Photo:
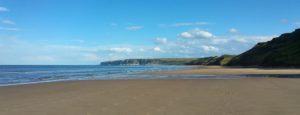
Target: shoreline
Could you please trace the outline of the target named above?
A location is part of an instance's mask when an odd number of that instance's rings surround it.
[[[183,70],[173,70],[169,71],[151,72],[146,72],[141,74],[150,75],[191,75],[195,74],[204,75],[231,75],[244,76],[255,75],[253,76],[260,75],[297,75],[295,76],[300,75],[300,68],[262,68],[244,67],[238,67],[212,66],[199,66],[191,69]]]
[[[242,67],[238,67],[218,66],[190,66],[188,69],[186,68],[181,69],[177,70],[161,71],[157,72],[148,72],[140,73],[128,74],[128,76],[133,75],[135,78],[132,79],[128,78],[102,79],[82,79],[78,80],[74,79],[58,80],[44,81],[30,82],[22,83],[0,84],[0,87],[14,86],[19,85],[37,84],[50,83],[56,82],[73,81],[78,81],[99,80],[105,80],[103,81],[110,80],[153,80],[158,79],[156,80],[165,79],[179,79],[177,80],[184,79],[226,79],[227,76],[229,78],[227,79],[242,78],[270,77],[287,78],[300,78],[300,69],[298,68],[264,68]],[[150,77],[144,78],[146,77],[142,75],[148,75],[153,76],[153,79],[149,78]],[[165,75],[169,77],[163,77],[161,78],[156,76],[162,76],[160,75]],[[135,76],[141,76],[140,78]],[[207,75],[209,77],[204,77]]]
[[[246,115],[262,115],[266,114],[279,115],[296,115],[300,114],[300,85],[300,79],[294,78],[258,77],[233,78],[220,78],[215,79],[211,78],[205,79],[182,79],[178,78],[156,79],[124,79],[102,80],[72,80],[23,84],[4,86],[0,86],[0,115],[17,115],[21,114],[26,115],[56,114],[73,115],[96,115],[100,114],[109,115],[117,115],[121,114],[128,115],[187,115],[212,114],[223,115],[239,114]],[[188,77],[190,75],[204,75],[204,73],[217,74],[217,76],[225,75],[224,73],[232,74],[231,76],[239,76],[251,72],[250,76],[260,73],[268,74],[273,73],[278,73],[275,75],[283,75],[290,71],[289,75],[297,75],[300,69],[269,69],[247,68],[232,68],[217,66],[202,66],[191,69],[142,73],[137,75],[176,75]]]

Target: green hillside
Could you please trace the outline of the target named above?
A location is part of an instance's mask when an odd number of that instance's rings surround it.
[[[228,65],[252,66],[300,66],[300,29],[298,29],[291,33],[289,33],[283,34],[279,37],[273,39],[273,40],[266,42],[262,43],[258,43],[256,46],[249,50],[235,57],[230,61]]]
[[[222,55],[224,56],[216,57],[218,56],[212,57],[200,58],[196,60],[192,61],[186,64],[189,65],[227,65],[234,56],[235,55]]]
[[[233,56],[229,55],[222,55],[224,56],[216,57],[218,56],[213,57],[197,58],[166,58],[148,59],[131,59],[119,60],[102,62],[101,65],[226,65]]]

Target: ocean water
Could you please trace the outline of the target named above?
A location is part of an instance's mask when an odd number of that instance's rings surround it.
[[[135,75],[135,73],[149,72],[153,72],[167,70],[171,70],[186,69],[193,68],[190,66],[161,66],[157,65],[153,66],[111,66],[89,65],[83,66],[77,65],[79,66],[69,65],[59,65],[61,66],[53,65],[0,65],[0,86],[12,85],[21,84],[26,84],[46,82],[60,81],[73,80],[103,80],[126,79],[154,79],[171,77],[163,75],[162,76],[140,75]]]

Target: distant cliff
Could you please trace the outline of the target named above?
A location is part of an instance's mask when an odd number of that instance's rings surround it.
[[[122,60],[110,61],[102,62],[101,65],[226,65],[233,56],[229,55],[222,55],[224,56],[216,57],[218,56],[213,57],[199,58],[166,58],[148,59],[128,59]]]
[[[235,57],[230,61],[228,65],[252,66],[300,66],[300,29],[298,29],[291,33],[282,34],[281,36],[280,36],[272,40],[267,42],[259,43],[251,49]]]
[[[160,58],[156,59],[130,59],[120,60],[110,61],[102,62],[101,65],[185,65],[187,63],[197,59],[198,58]]]

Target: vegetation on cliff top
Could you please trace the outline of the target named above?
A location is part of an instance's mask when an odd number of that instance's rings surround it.
[[[148,59],[129,59],[112,61],[102,62],[101,65],[226,65],[233,56],[229,55],[222,55],[224,56],[216,57],[218,56],[213,57],[199,58],[166,58]]]

